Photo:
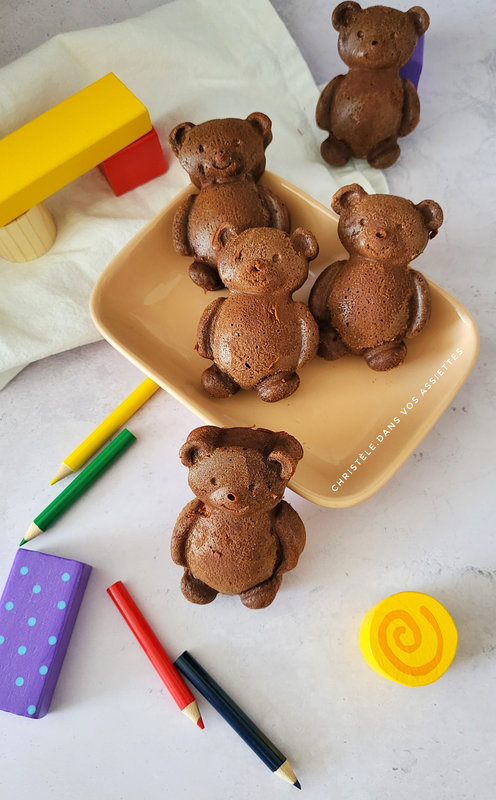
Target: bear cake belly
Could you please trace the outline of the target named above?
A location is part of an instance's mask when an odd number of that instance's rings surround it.
[[[239,594],[268,579],[272,576],[279,560],[279,544],[277,538],[271,531],[271,518],[261,519],[260,515],[237,515],[233,521],[231,512],[227,512],[220,521],[218,512],[214,520],[205,517],[198,520],[189,538],[186,550],[186,556],[189,567],[195,577],[222,594]]]
[[[383,81],[372,75],[371,70],[363,70],[360,75],[350,74],[346,75],[337,89],[330,117],[330,129],[338,139],[347,142],[355,157],[365,158],[375,145],[391,137],[397,137],[402,117],[403,94],[401,80],[396,81],[394,87],[383,86]]]
[[[295,315],[292,302],[279,301],[275,298],[260,298],[241,296],[237,297],[232,294],[221,310],[214,329],[212,343],[215,362],[222,370],[226,372],[244,389],[251,389],[263,379],[276,372],[295,371],[301,347],[300,324]]]
[[[188,223],[188,239],[196,257],[215,265],[218,257],[212,246],[212,238],[216,230],[222,223],[229,222],[240,230],[271,225],[271,216],[269,210],[259,194],[256,184],[250,180],[241,180],[230,183],[214,185],[204,188],[196,197],[190,212]]]
[[[376,267],[369,272],[362,268],[360,272],[360,280],[351,280],[347,270],[336,279],[329,303],[329,308],[332,322],[344,343],[351,352],[359,353],[364,349],[375,347],[381,343],[397,340],[403,337],[408,325],[410,310],[411,287],[408,273],[397,276],[395,280],[390,276],[381,275],[381,270]]]

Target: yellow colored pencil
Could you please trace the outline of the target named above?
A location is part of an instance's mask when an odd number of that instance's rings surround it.
[[[53,484],[77,470],[119,429],[155,392],[160,387],[152,379],[146,378],[117,408],[108,415],[82,443],[65,458],[51,482]]]

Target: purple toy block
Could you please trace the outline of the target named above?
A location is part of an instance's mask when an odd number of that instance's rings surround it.
[[[92,567],[82,562],[24,549],[18,549],[0,603],[0,709],[19,715],[37,718],[43,717],[48,711]]]
[[[409,61],[401,68],[399,73],[401,78],[405,78],[411,81],[411,82],[417,89],[423,65],[424,41],[424,37],[423,35],[418,39],[416,47]]]

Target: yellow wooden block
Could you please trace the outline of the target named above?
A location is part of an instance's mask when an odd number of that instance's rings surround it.
[[[457,630],[451,617],[445,608],[431,596],[416,592],[401,592],[384,599],[370,610],[363,619],[360,631],[360,645],[363,655],[371,667],[381,675],[406,686],[422,686],[436,681],[448,668],[455,654],[457,645]]]
[[[40,203],[5,226],[0,227],[0,257],[12,262],[25,262],[38,258],[49,250],[56,238],[56,227],[52,216],[46,207]]]
[[[153,127],[147,109],[112,72],[44,113],[0,141],[0,226],[4,226],[76,178],[147,133]]]

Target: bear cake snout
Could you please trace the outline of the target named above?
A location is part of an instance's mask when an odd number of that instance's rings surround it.
[[[228,486],[215,489],[210,496],[210,501],[216,508],[223,508],[228,511],[240,514],[245,513],[250,510],[250,501],[252,498],[247,496],[248,493],[244,490],[234,489]]]

